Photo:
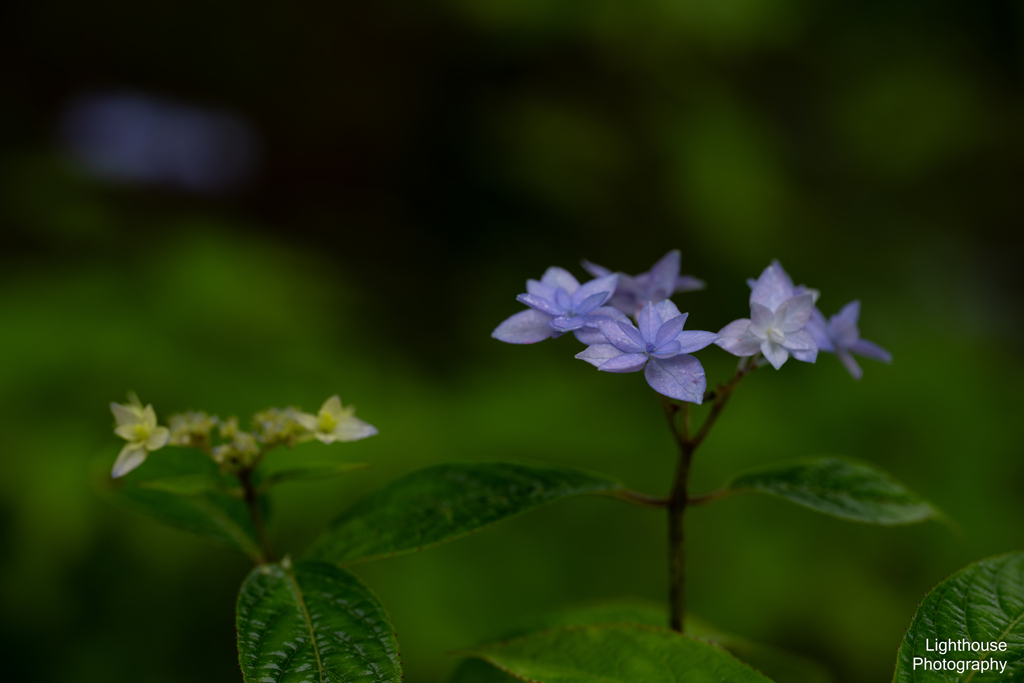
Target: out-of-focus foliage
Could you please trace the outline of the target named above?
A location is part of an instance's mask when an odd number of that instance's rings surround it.
[[[595,469],[649,493],[666,493],[675,453],[656,399],[640,377],[601,374],[571,357],[581,348],[570,337],[517,348],[489,339],[493,327],[518,309],[523,282],[554,263],[573,269],[581,257],[633,274],[676,246],[683,250],[683,271],[708,281],[708,290],[675,297],[694,329],[716,329],[747,312],[745,282],[777,256],[798,281],[820,289],[825,315],[857,297],[862,301],[861,331],[894,353],[893,366],[864,362],[865,379],[854,383],[833,356],[745,379],[694,465],[693,488],[708,491],[740,470],[814,452],[840,453],[876,464],[943,509],[964,531],[961,539],[939,525],[886,529],[845,523],[764,497],[737,497],[688,514],[689,602],[693,612],[729,632],[821,660],[843,683],[890,678],[897,648],[919,601],[940,578],[978,558],[1024,547],[1019,436],[1021,301],[1014,237],[1024,215],[1018,196],[1024,173],[1021,12],[1008,0],[809,3],[790,1],[594,3],[559,1],[327,3],[314,0],[263,7],[233,1],[173,4],[52,0],[9,8],[0,26],[0,226],[0,445],[0,646],[13,681],[238,681],[232,616],[238,587],[249,568],[243,557],[108,505],[97,492],[118,450],[106,404],[134,388],[163,415],[192,408],[245,416],[270,404],[314,407],[336,391],[381,433],[365,442],[274,452],[266,464],[283,470],[325,460],[373,465],[367,472],[272,491],[272,531],[282,552],[299,553],[332,518],[377,486],[419,467],[452,460],[528,460]],[[391,611],[409,681],[443,681],[458,663],[444,652],[501,636],[514,622],[576,602],[627,595],[662,601],[665,591],[665,523],[658,513],[588,496],[538,510],[457,543],[355,568]],[[263,137],[264,170],[247,191],[217,196],[105,183],[71,163],[56,134],[63,108],[83,92],[110,86],[237,112]],[[713,347],[699,353],[711,383],[729,376],[736,360]]]
[[[111,502],[153,517],[163,522],[212,539],[258,560],[260,551],[255,529],[241,494],[237,479],[218,473],[216,466],[208,456],[191,449],[170,449],[158,459],[149,462],[149,467],[130,472],[125,479],[107,481],[105,477],[97,481],[99,492],[105,493]]]

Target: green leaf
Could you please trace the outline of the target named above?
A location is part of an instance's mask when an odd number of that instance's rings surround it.
[[[955,681],[1016,681],[1024,678],[1024,553],[1017,552],[986,559],[966,567],[939,584],[927,595],[917,611],[899,649],[894,679],[894,683],[951,683]],[[944,655],[934,650],[938,641],[949,642],[959,643],[965,640],[980,644],[1006,643],[1006,651],[949,651]],[[924,668],[923,659],[944,666],[963,666],[963,669],[933,671]],[[996,667],[982,673],[981,667]]]
[[[104,490],[117,503],[153,517],[167,524],[199,535],[239,550],[255,561],[260,561],[261,553],[254,529],[245,504],[239,497],[223,493],[239,486],[229,477],[220,475],[216,466],[206,455],[190,449],[166,448],[150,454],[144,464],[121,479],[105,481]],[[214,483],[217,490],[205,491],[198,490]]]
[[[688,616],[685,625],[687,635],[722,646],[735,657],[761,672],[777,683],[832,683],[833,677],[822,667],[814,662],[776,647],[753,642],[746,639],[720,630],[692,616]],[[567,609],[541,618],[510,634],[515,636],[550,628],[594,624],[636,624],[661,627],[668,623],[667,611],[663,605],[641,600],[620,600]],[[490,673],[477,663],[472,664],[464,663],[450,683],[498,683],[515,680],[506,674],[502,674],[492,667]]]
[[[624,489],[620,483],[606,476],[574,468],[506,463],[478,463],[443,464],[412,472],[362,500],[334,521],[330,529],[319,538],[307,552],[307,557],[343,564],[396,555],[429,547],[465,536],[499,521],[564,498],[586,494],[615,496]]]
[[[252,570],[242,585],[238,598],[236,624],[238,636],[239,661],[245,683],[270,682],[289,683],[343,681],[347,683],[400,683],[402,675],[397,643],[389,617],[377,597],[350,572],[325,563],[304,561],[293,566],[287,559],[278,564],[265,564]]]
[[[852,459],[835,457],[816,457],[774,464],[740,474],[725,485],[723,493],[759,492],[780,497],[822,513],[848,520],[883,525],[911,524],[931,519],[943,519],[938,510],[886,473],[866,463]]]
[[[539,683],[767,683],[769,679],[736,659],[722,648],[692,637],[665,628],[634,624],[604,624],[566,626],[471,649],[460,654],[481,658],[519,679]]]
[[[824,667],[813,661],[780,648],[756,642],[722,631],[697,619],[688,617],[686,623],[687,632],[694,636],[714,643],[724,648],[740,660],[760,671],[777,683],[832,683],[835,679]]]
[[[139,481],[137,485],[142,488],[160,491],[181,496],[193,496],[208,493],[221,493],[235,497],[242,497],[242,491],[239,487],[227,488],[220,479],[204,474],[190,474],[157,479]]]
[[[341,475],[353,471],[366,469],[371,465],[364,463],[312,463],[305,466],[282,470],[268,474],[260,487],[261,492],[279,484],[291,481],[308,480],[317,480]]]
[[[517,683],[518,679],[500,669],[481,659],[469,658],[461,661],[455,671],[449,679],[447,683]]]

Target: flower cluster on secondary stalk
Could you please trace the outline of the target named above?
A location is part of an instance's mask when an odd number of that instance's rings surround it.
[[[570,332],[588,347],[574,356],[604,371],[620,373],[643,371],[648,384],[659,393],[678,400],[701,404],[706,390],[705,371],[693,353],[713,344],[739,357],[759,356],[778,370],[790,357],[813,364],[819,351],[835,353],[856,380],[862,373],[851,353],[890,363],[892,355],[874,343],[861,339],[857,325],[860,303],[854,300],[828,321],[816,306],[819,292],[802,285],[796,286],[777,260],[772,262],[756,280],[750,279],[750,317],[734,320],[717,333],[683,330],[687,318],[669,298],[675,293],[702,289],[705,283],[693,277],[680,275],[680,251],[672,250],[645,273],[630,276],[584,261],[583,266],[595,278],[582,284],[564,268],[550,267],[539,280],[527,280],[527,292],[516,298],[530,308],[505,319],[491,335],[507,343],[530,344]]]
[[[192,411],[169,416],[167,427],[158,425],[153,405],[143,406],[135,394],[130,392],[128,404],[111,403],[110,407],[116,421],[115,433],[127,441],[113,465],[112,477],[118,478],[140,466],[151,452],[169,445],[194,448],[208,454],[225,473],[236,473],[252,468],[267,451],[281,445],[292,447],[299,443],[316,440],[326,444],[359,440],[377,434],[377,428],[354,416],[354,406],[344,407],[337,395],[329,397],[314,416],[295,407],[267,409],[253,415],[250,431],[241,430],[236,416],[224,420],[204,412]]]

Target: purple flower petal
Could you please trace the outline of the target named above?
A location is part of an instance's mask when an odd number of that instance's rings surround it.
[[[654,357],[661,359],[665,359],[673,357],[681,353],[681,344],[674,339],[657,346],[651,354]]]
[[[654,302],[654,307],[662,321],[667,321],[673,318],[681,315],[685,317],[688,313],[681,313],[675,304],[670,300],[667,299]]]
[[[679,276],[676,280],[674,292],[678,293],[701,290],[705,288],[706,284],[704,281],[692,276]]]
[[[546,285],[555,289],[561,288],[570,294],[574,293],[580,286],[578,280],[569,272],[559,267],[551,267],[547,269],[542,277],[541,282]]]
[[[875,343],[863,339],[860,339],[849,347],[852,352],[867,358],[887,363],[892,363],[892,354]]]
[[[577,311],[581,310],[584,302],[598,295],[602,295],[598,303],[594,304],[591,309],[604,304],[611,297],[615,290],[618,278],[617,274],[611,274],[606,276],[592,280],[579,287],[572,295],[572,305]]]
[[[759,352],[761,341],[749,333],[750,319],[739,319],[730,323],[719,332],[719,337],[714,343],[724,350],[736,356],[751,356]]]
[[[667,298],[673,294],[680,269],[680,250],[672,250],[659,260],[648,272],[648,280],[646,288],[647,299],[654,301],[659,301]]]
[[[624,295],[640,307],[646,302],[645,294],[644,275],[633,277],[622,273],[618,273],[619,277],[616,290],[616,295]]]
[[[817,348],[813,338],[811,334],[805,330],[801,330],[796,332],[787,333],[782,345],[789,350],[794,351],[803,351],[815,349]]]
[[[666,320],[658,329],[654,339],[655,346],[659,347],[667,341],[673,340],[682,332],[686,318],[686,315],[679,315]]]
[[[811,363],[815,363],[818,352],[818,349],[810,349],[806,350],[794,350],[790,351],[790,355],[795,359],[799,361]]]
[[[604,277],[613,273],[612,271],[604,267],[584,259],[581,262],[582,267],[591,275],[596,278]]]
[[[554,301],[555,292],[555,288],[549,286],[537,280],[531,279],[527,279],[527,293],[545,299]]]
[[[756,302],[750,303],[751,313],[751,321],[753,325],[759,329],[766,329],[772,326],[775,319],[775,315],[773,311],[767,307]]]
[[[849,373],[855,380],[859,380],[862,378],[863,372],[860,366],[850,353],[844,349],[839,349],[836,355]]]
[[[510,317],[500,324],[492,333],[492,337],[507,343],[522,344],[535,343],[554,336],[554,331],[548,324],[552,317],[534,309],[527,309]]]
[[[777,370],[785,363],[789,356],[788,350],[781,345],[775,343],[770,340],[766,340],[761,343],[760,350],[767,361]]]
[[[827,327],[828,323],[821,311],[815,307],[812,309],[810,318],[804,328],[812,335],[819,350],[834,353],[835,349],[831,339],[828,334]]]
[[[811,295],[815,304],[820,296],[820,291],[812,288],[810,288],[805,285],[800,285],[793,288],[793,296],[799,296],[806,293]]]
[[[860,334],[857,325],[860,313],[860,302],[856,300],[844,306],[839,313],[830,318],[828,328],[830,336],[834,339],[837,346],[844,347],[849,347],[859,339]]]
[[[582,329],[585,325],[585,321],[584,317],[580,316],[569,317],[565,316],[556,316],[548,323],[552,328],[560,332],[564,332]]]
[[[637,328],[628,322],[617,321],[615,324],[630,340],[640,348],[645,350],[646,346],[645,341]]]
[[[550,316],[557,316],[562,315],[565,309],[558,307],[551,301],[532,294],[521,294],[516,297],[518,301],[536,310],[544,313]]]
[[[598,366],[598,370],[607,372],[618,373],[626,373],[638,371],[643,368],[648,359],[647,355],[642,353],[636,353],[632,354],[623,354],[619,356],[608,360]]]
[[[659,393],[680,400],[700,404],[706,389],[706,381],[704,369],[696,358],[683,354],[667,360],[652,359],[646,364],[645,375],[649,385]]]
[[[608,343],[599,343],[590,346],[586,349],[575,355],[575,358],[585,361],[597,367],[610,359],[623,355],[623,352]]]
[[[628,323],[617,322],[608,320],[603,320],[598,322],[598,327],[609,343],[625,353],[643,353],[646,349],[645,345],[639,337],[639,332]],[[629,333],[625,330],[631,330]]]
[[[814,297],[809,292],[789,299],[782,303],[776,311],[775,319],[777,327],[785,333],[795,332],[804,328],[810,318],[814,305]]]
[[[753,286],[750,298],[751,303],[755,302],[765,306],[773,311],[784,301],[792,297],[794,286],[791,279],[781,266],[777,260],[773,260],[770,266],[764,270]]]
[[[601,306],[610,296],[612,292],[598,292],[586,298],[580,303],[573,307],[578,315],[584,315]],[[582,288],[577,292],[582,291]]]
[[[554,304],[558,307],[560,311],[565,312],[569,311],[572,307],[572,297],[564,288],[559,288],[555,290]]]
[[[609,305],[614,307],[623,312],[629,316],[637,316],[642,307],[645,302],[632,293],[625,289],[624,279],[621,275],[616,292],[608,302]]]
[[[630,323],[629,319],[622,311],[611,306],[603,306],[593,310],[585,316],[588,325],[595,325],[601,319],[608,319],[619,322],[623,322]]]
[[[607,343],[607,340],[596,324],[602,320],[617,322],[629,322],[627,316],[619,310],[609,306],[602,306],[593,310],[584,316],[585,323],[585,327],[574,332],[577,339],[585,344],[592,344]]]
[[[639,334],[642,335],[644,346],[648,341],[652,341],[656,338],[657,333],[663,322],[660,315],[653,303],[648,302],[641,310],[637,318]]]
[[[717,341],[721,335],[711,332],[694,330],[692,331],[682,331],[676,337],[676,341],[680,342],[680,353],[690,354],[702,349]]]
[[[607,344],[607,340],[602,332],[595,326],[588,325],[576,330],[573,333],[577,340],[586,345]]]

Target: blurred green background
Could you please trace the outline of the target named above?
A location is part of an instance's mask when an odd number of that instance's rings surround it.
[[[778,257],[797,281],[819,288],[826,315],[860,297],[863,335],[894,352],[892,367],[864,361],[865,379],[854,383],[833,356],[756,373],[744,383],[694,464],[694,490],[712,489],[739,469],[791,456],[838,452],[879,464],[941,507],[962,525],[962,538],[938,525],[885,529],[843,523],[769,498],[734,498],[689,514],[689,599],[693,612],[720,628],[814,657],[844,682],[889,680],[900,640],[921,597],[940,579],[974,559],[1024,547],[1020,413],[1020,188],[1024,173],[1024,11],[1011,0],[811,2],[804,0],[449,0],[366,3],[131,2],[47,0],[6,6],[0,26],[0,225],[0,444],[0,654],[11,681],[238,681],[232,610],[246,559],[108,505],[95,489],[120,447],[107,406],[133,388],[163,416],[189,408],[244,417],[265,406],[297,404],[311,411],[336,391],[381,431],[374,439],[332,447],[328,457],[374,464],[339,481],[279,488],[273,498],[277,548],[297,553],[329,519],[375,486],[430,463],[463,459],[528,459],[600,469],[652,494],[666,491],[675,453],[655,396],[638,375],[602,375],[571,357],[580,347],[571,337],[520,348],[491,340],[493,326],[516,311],[525,280],[558,263],[581,276],[580,257],[631,273],[643,271],[670,248],[682,248],[684,271],[707,280],[708,290],[675,297],[693,329],[716,329],[748,312],[746,279]],[[663,598],[666,589],[663,515],[605,500],[584,498],[545,508],[440,549],[356,567],[393,613],[409,682],[443,682],[457,663],[447,651],[493,637],[546,610],[603,598]],[[256,134],[262,153],[246,184],[223,193],[101,178],[74,157],[59,131],[74,98],[114,88],[232,112]],[[700,354],[712,382],[728,377],[736,360],[713,347]],[[271,459],[323,457],[311,443]]]

